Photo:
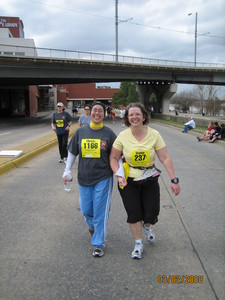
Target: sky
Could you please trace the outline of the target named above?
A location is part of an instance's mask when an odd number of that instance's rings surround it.
[[[197,49],[196,62],[213,63],[225,64],[225,0],[144,0],[140,1],[134,0],[118,0],[118,54],[122,55],[157,59],[194,62],[196,16],[197,12]],[[0,0],[0,16],[19,17],[23,22],[24,26],[25,38],[34,39],[36,47],[115,54],[116,37],[115,14],[116,0]]]

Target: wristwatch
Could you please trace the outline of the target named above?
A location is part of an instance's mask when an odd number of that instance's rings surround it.
[[[171,182],[175,184],[178,184],[179,183],[179,179],[180,178],[176,177],[172,179],[171,178]]]

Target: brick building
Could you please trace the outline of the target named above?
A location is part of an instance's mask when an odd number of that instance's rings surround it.
[[[9,30],[13,38],[24,38],[24,28],[22,20],[21,20],[17,17],[8,17],[0,16],[0,28],[4,28]]]
[[[63,102],[65,106],[69,108],[73,106],[74,105],[78,105],[82,107],[86,104],[91,103],[94,101],[100,101],[107,105],[111,106],[112,104],[112,100],[113,96],[115,93],[120,91],[120,89],[118,88],[112,88],[108,86],[98,86],[97,87],[95,83],[90,83],[86,84],[70,84],[58,85],[57,88],[57,100]]]
[[[74,84],[54,85],[54,83],[51,85],[27,86],[16,87],[8,86],[0,87],[0,116],[35,116],[38,111],[51,110],[56,108],[57,101],[63,102],[65,106],[69,108],[75,105],[83,106],[87,103],[90,103],[96,100],[101,101],[108,105],[112,105],[112,98],[115,92],[120,90],[108,87],[96,87],[96,83],[80,84]],[[8,17],[0,16],[0,55],[13,56],[19,55],[26,56],[34,55],[35,44],[33,39],[25,39],[23,22],[17,17]]]

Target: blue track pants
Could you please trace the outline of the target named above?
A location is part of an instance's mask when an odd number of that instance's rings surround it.
[[[93,185],[87,186],[82,186],[78,184],[79,191],[80,195],[80,209],[82,214],[85,218],[86,222],[90,228],[94,228],[94,233],[92,239],[92,245],[97,246],[104,249],[104,243],[107,231],[107,226],[109,215],[111,198],[113,183],[113,177],[110,177],[99,182]]]

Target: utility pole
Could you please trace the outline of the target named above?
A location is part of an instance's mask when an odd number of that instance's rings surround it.
[[[194,51],[194,65],[196,68],[197,53],[197,28],[198,16],[198,12],[196,12],[195,15],[195,44],[194,48],[195,46]],[[192,14],[193,13],[189,13],[188,16],[191,16]]]
[[[117,63],[118,61],[118,0],[115,0],[115,57]]]
[[[197,24],[198,18],[198,14],[196,11],[195,18],[195,48],[194,63],[195,68],[196,67],[196,63],[197,51]]]

